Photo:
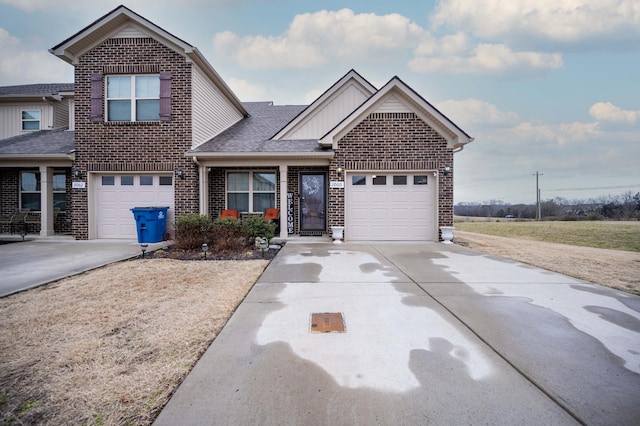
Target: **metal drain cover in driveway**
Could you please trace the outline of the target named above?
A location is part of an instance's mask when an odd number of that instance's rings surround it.
[[[345,329],[343,317],[341,313],[311,313],[311,322],[310,331],[313,333],[345,332]]]

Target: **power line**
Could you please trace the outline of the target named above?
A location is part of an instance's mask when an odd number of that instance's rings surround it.
[[[595,187],[573,188],[565,188],[551,189],[545,191],[575,191],[590,190],[613,189],[628,189],[639,188],[640,184],[636,185],[627,185],[613,186]]]

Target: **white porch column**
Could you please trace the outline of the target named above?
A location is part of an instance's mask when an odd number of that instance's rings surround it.
[[[287,225],[287,194],[288,184],[287,186],[288,178],[288,165],[279,165],[280,179],[280,238],[285,240],[288,236]]]
[[[208,167],[198,164],[199,174],[199,192],[200,196],[199,203],[199,211],[200,215],[204,215],[209,216],[209,190]]]
[[[55,234],[54,227],[53,202],[53,168],[44,166],[40,166],[40,180],[41,186],[40,190],[41,196],[41,223],[40,236],[51,236]]]

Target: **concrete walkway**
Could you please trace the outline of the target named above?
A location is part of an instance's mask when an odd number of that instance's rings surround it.
[[[156,425],[244,424],[287,425],[545,424],[632,425],[640,419],[640,298],[511,261],[490,257],[462,247],[442,244],[286,244],[156,420]],[[328,318],[313,322],[313,313],[342,313],[346,332],[316,333],[313,328],[335,325]]]
[[[100,240],[76,241],[71,238],[32,238],[26,241],[0,245],[0,298],[14,293],[32,288],[111,263],[135,257],[141,254],[141,249],[136,240]],[[149,244],[149,250],[154,250],[166,245],[166,243]]]

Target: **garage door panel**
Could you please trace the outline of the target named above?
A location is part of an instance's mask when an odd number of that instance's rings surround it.
[[[398,179],[398,182],[406,182],[407,184],[394,184],[393,172],[383,172],[387,175],[386,185],[372,185],[372,173],[359,173],[360,176],[366,175],[366,185],[352,185],[351,179],[347,178],[346,197],[345,238],[352,240],[418,240],[423,241],[434,240],[436,236],[435,181],[430,179],[428,185],[413,185],[413,173],[398,173],[408,179]]]
[[[135,220],[130,209],[134,207],[169,206],[167,222],[171,223],[174,219],[173,207],[174,203],[174,192],[173,185],[159,185],[159,175],[153,176],[153,185],[140,185],[140,175],[116,175],[112,185],[102,185],[103,181],[101,176],[97,176],[95,188],[96,198],[95,230],[98,238],[131,239],[137,239],[137,234]],[[130,184],[121,185],[123,181]],[[107,178],[106,183],[112,180]],[[126,180],[121,178],[126,176]]]

